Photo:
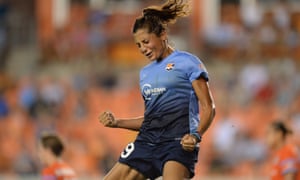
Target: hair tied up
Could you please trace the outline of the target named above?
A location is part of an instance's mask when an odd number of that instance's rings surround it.
[[[157,11],[157,10],[152,9],[148,8],[144,8],[146,9],[143,9],[143,15],[144,17],[155,16],[155,15]]]
[[[143,16],[145,19],[149,19],[159,21],[161,20],[160,16],[159,16],[161,13],[159,10],[150,8],[147,8],[143,9]]]
[[[142,16],[136,19],[136,20],[133,27],[133,33],[135,33],[138,29],[143,28],[147,28],[150,34],[151,33],[155,33],[156,35],[160,35],[162,31],[166,30],[167,26],[169,23],[171,24],[175,23],[178,18],[187,16],[190,13],[189,8],[189,0],[167,0],[165,3],[160,6],[150,6],[144,9],[143,8]]]

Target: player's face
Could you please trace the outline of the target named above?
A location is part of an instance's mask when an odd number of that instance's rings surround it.
[[[45,149],[42,145],[43,144],[39,143],[37,149],[38,153],[38,157],[40,161],[43,165],[48,165],[48,162],[49,150]]]
[[[39,142],[37,149],[38,153],[38,157],[42,164],[45,164],[45,150],[41,144]]]
[[[269,127],[267,131],[266,140],[268,146],[273,149],[277,147],[277,144],[279,144],[281,140],[282,136],[280,132],[276,131],[274,128],[270,127]]]
[[[134,40],[140,51],[143,55],[145,55],[148,59],[152,61],[157,60],[161,60],[168,56],[169,55],[168,51],[168,47],[166,41],[166,34],[164,31],[159,38],[156,34],[152,33],[148,33],[148,30],[146,29],[140,29],[135,33],[134,34]]]

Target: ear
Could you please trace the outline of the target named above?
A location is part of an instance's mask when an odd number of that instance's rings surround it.
[[[160,37],[163,41],[167,40],[167,32],[165,30],[161,32]]]

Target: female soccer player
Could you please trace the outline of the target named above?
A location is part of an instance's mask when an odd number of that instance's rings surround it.
[[[41,137],[38,147],[38,151],[39,157],[41,161],[45,166],[45,167],[42,171],[42,175],[41,179],[44,180],[75,180],[75,173],[71,167],[64,162],[61,158],[62,153],[64,149],[63,143],[62,142],[58,136],[54,135],[45,135]]]
[[[287,127],[283,122],[279,121],[274,121],[270,126],[268,130],[267,137],[267,142],[271,149],[275,151],[274,155],[272,159],[271,174],[270,173],[271,179],[272,180],[300,180],[300,159],[299,155],[295,146],[287,143],[287,137],[292,131],[289,129]]]
[[[144,99],[145,107],[144,116],[140,117],[125,119],[117,119],[109,112],[104,112],[99,116],[99,120],[104,126],[121,128],[139,131],[138,135],[135,142],[129,144],[121,154],[119,161],[106,176],[104,179],[109,180],[122,179],[131,180],[154,179],[160,176],[165,180],[180,180],[193,177],[195,164],[198,158],[198,145],[203,135],[209,127],[214,117],[215,112],[213,99],[208,84],[208,75],[202,62],[195,56],[187,52],[176,50],[168,44],[167,27],[169,23],[174,23],[177,18],[188,15],[188,2],[183,0],[169,0],[161,6],[152,6],[144,9],[142,16],[137,18],[133,27],[133,34],[135,42],[141,53],[147,57],[151,62],[140,71],[140,88]],[[199,122],[199,101],[201,113]]]

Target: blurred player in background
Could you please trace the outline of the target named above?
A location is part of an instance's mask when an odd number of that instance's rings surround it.
[[[300,158],[299,153],[297,147],[287,142],[287,136],[293,132],[281,121],[274,121],[270,126],[267,133],[267,142],[269,146],[273,151],[274,149],[274,153],[272,157],[271,173],[270,175],[272,180],[300,180]]]
[[[169,45],[168,40],[167,28],[170,23],[174,23],[179,17],[183,17],[189,15],[189,2],[184,0],[169,0],[161,6],[151,6],[143,10],[142,16],[137,18],[133,27],[133,32],[134,40],[141,53],[147,57],[151,62],[140,71],[140,88],[144,99],[145,107],[145,111],[144,116],[140,117],[125,119],[117,119],[109,112],[102,113],[99,117],[99,121],[107,127],[114,127],[140,131],[134,143],[130,143],[121,154],[119,161],[107,175],[104,179],[109,180],[137,180],[149,178],[152,179],[162,176],[164,180],[180,180],[193,177],[195,164],[198,158],[198,144],[201,140],[201,137],[209,127],[214,117],[215,112],[213,99],[208,84],[208,74],[202,62],[195,56],[189,53],[177,50]],[[199,101],[201,105],[200,108],[201,113],[199,122]]]
[[[63,161],[61,157],[64,150],[64,146],[60,138],[56,135],[45,135],[41,137],[38,147],[38,151],[39,157],[42,163],[45,167],[42,171],[42,180],[75,180],[75,173],[72,168]]]

